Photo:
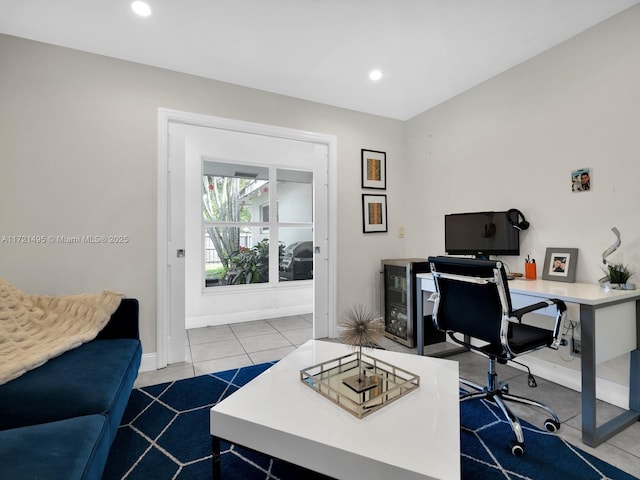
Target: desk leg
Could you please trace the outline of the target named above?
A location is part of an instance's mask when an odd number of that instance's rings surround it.
[[[582,404],[582,439],[585,444],[593,446],[596,440],[596,369],[595,354],[595,309],[591,306],[580,304],[580,311],[581,341],[582,342],[581,363],[581,374],[582,390],[581,394]]]
[[[630,365],[630,381],[629,404],[629,409],[639,413],[640,411],[640,350],[635,350],[631,352]]]
[[[221,476],[220,459],[221,456],[220,451],[220,442],[221,444],[220,438],[216,436],[212,436],[212,480],[221,480]]]
[[[417,279],[415,288],[416,302],[416,310],[417,328],[416,326],[417,355],[423,356],[424,354],[424,304],[423,306],[424,298],[424,293],[422,289],[422,283],[420,279]]]
[[[582,345],[581,373],[582,377],[582,442],[592,447],[596,447],[640,419],[640,351],[637,349],[630,352],[629,410],[621,414],[598,427],[596,411],[596,369],[595,346],[595,308],[592,306],[580,305],[580,314]],[[636,349],[640,344],[640,301],[636,301]]]
[[[636,412],[640,412],[640,300],[636,300],[636,351],[631,352],[630,377],[629,408]]]

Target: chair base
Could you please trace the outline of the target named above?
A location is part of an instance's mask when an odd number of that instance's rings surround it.
[[[523,404],[541,409],[548,413],[551,418],[545,420],[544,425],[547,431],[554,432],[560,428],[560,421],[558,417],[552,409],[543,403],[523,397],[515,395],[509,393],[507,383],[497,381],[497,375],[495,371],[495,359],[491,358],[489,368],[487,386],[483,387],[460,377],[460,383],[475,390],[476,391],[460,395],[460,402],[465,401],[479,399],[486,399],[493,402],[498,406],[509,423],[515,437],[515,441],[511,445],[511,451],[516,456],[521,456],[524,452],[524,436],[520,421],[507,404],[506,401]]]

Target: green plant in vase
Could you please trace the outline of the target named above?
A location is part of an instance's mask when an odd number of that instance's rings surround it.
[[[633,273],[628,267],[622,263],[610,263],[612,264],[607,264],[607,268],[606,272],[608,281],[612,288],[626,289],[629,280]]]

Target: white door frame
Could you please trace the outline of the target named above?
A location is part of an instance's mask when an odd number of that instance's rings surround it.
[[[204,127],[210,127],[327,145],[328,154],[328,186],[327,225],[328,235],[324,243],[316,246],[320,248],[320,255],[316,255],[316,261],[324,260],[326,264],[326,304],[316,306],[314,300],[314,317],[313,338],[333,337],[337,335],[336,311],[337,283],[336,279],[337,213],[337,138],[333,135],[323,134],[199,114],[160,108],[158,112],[158,200],[157,223],[157,335],[156,368],[164,368],[168,362],[171,302],[172,295],[169,261],[170,204],[169,199],[169,151],[169,123],[175,122]]]

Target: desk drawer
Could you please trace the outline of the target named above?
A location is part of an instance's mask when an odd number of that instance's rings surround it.
[[[435,282],[433,278],[432,277],[428,277],[428,278],[423,277],[418,279],[418,282],[421,282],[421,289],[425,292],[434,292],[436,291]]]

